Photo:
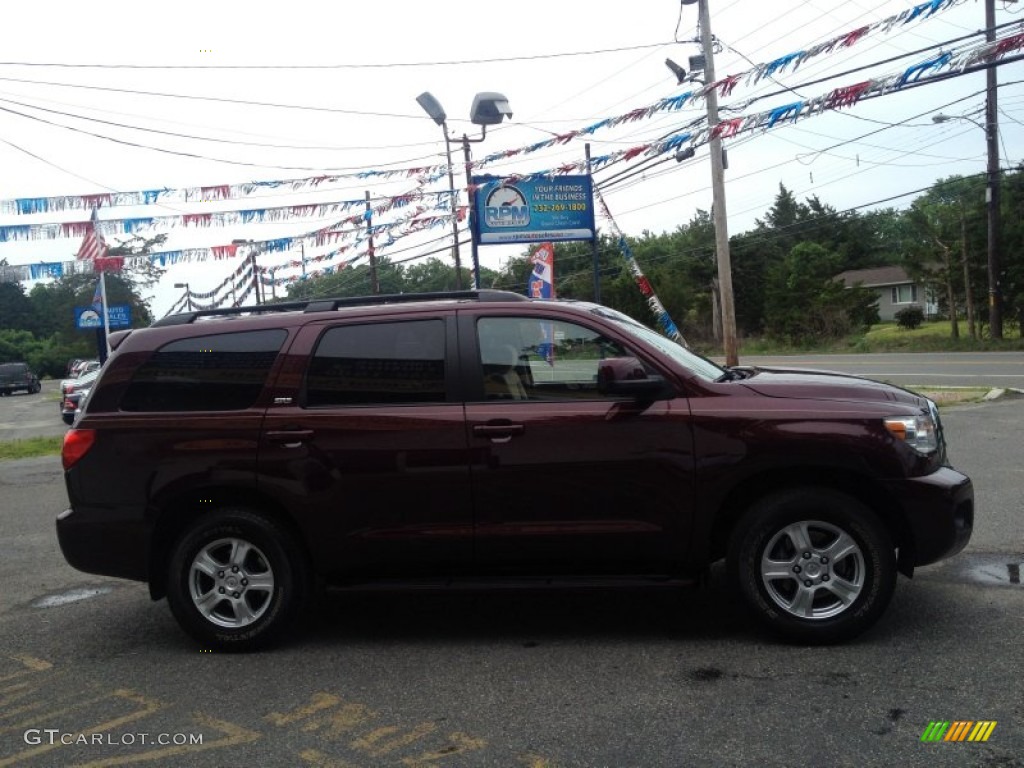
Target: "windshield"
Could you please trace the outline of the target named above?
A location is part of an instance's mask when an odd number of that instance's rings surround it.
[[[624,313],[599,305],[591,305],[590,310],[593,314],[615,321],[630,335],[641,340],[654,347],[691,372],[704,379],[711,381],[718,379],[725,373],[724,369],[707,359],[688,350],[676,342],[650,329]]]

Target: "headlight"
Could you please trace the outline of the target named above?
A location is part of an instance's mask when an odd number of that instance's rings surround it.
[[[938,431],[937,422],[929,409],[929,413],[922,413],[915,416],[885,418],[884,423],[887,429],[897,438],[906,443],[920,454],[927,455],[935,452],[938,448]]]

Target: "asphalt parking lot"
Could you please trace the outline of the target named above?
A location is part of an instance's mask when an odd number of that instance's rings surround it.
[[[245,657],[208,653],[180,633],[164,602],[151,603],[144,585],[79,574],[63,562],[53,532],[53,519],[67,502],[57,457],[0,462],[0,707],[0,766],[279,765],[336,768],[415,766],[816,766],[1024,766],[1024,699],[1020,694],[1024,598],[1018,572],[1024,557],[1024,472],[1017,452],[1024,399],[949,408],[943,414],[953,462],[973,476],[979,501],[975,535],[965,554],[899,582],[893,603],[881,623],[857,642],[830,649],[777,644],[756,628],[718,570],[703,591],[330,595],[314,605],[299,632],[282,648]],[[65,428],[45,387],[42,395],[0,399],[0,431],[14,421],[61,434]],[[932,721],[996,722],[987,742],[922,742]]]

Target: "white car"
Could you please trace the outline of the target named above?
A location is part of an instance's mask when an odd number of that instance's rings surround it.
[[[60,384],[61,403],[63,403],[64,398],[73,386],[81,383],[81,379],[88,374],[98,371],[101,366],[99,360],[86,361],[78,367],[74,376],[62,380]]]

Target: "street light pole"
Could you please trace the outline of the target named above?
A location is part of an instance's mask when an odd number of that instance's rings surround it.
[[[471,253],[473,284],[475,289],[480,290],[480,277],[478,247],[477,239],[475,235],[476,217],[472,182],[470,140],[467,135],[463,134],[462,139],[465,167],[469,216],[469,225],[471,237]]]
[[[718,277],[721,296],[721,315],[724,353],[726,366],[734,366],[738,364],[735,314],[728,229],[721,140],[715,136],[715,129],[719,122],[718,113],[717,93],[714,87],[710,87],[706,95],[712,176],[713,214],[715,233]],[[713,47],[708,5],[708,0],[699,0],[699,20],[701,40],[705,59],[705,81],[711,86],[716,82],[713,55]]]
[[[457,216],[458,204],[455,190],[450,138],[444,109],[433,95],[428,92],[424,92],[417,97],[417,101],[436,124],[442,128],[445,141],[447,169],[452,219],[453,251],[456,275],[456,289],[461,290],[462,286],[461,259]]]
[[[182,283],[175,283],[174,286],[176,288],[184,288],[186,297],[186,311],[191,312],[193,308],[191,297],[189,282],[184,282]]]
[[[260,293],[260,288],[258,268],[256,257],[258,249],[252,240],[238,239],[232,241],[232,245],[248,245],[250,249],[248,258],[251,264],[252,276],[252,283],[257,306],[262,304]]]
[[[470,223],[474,289],[480,289],[478,246],[475,235],[475,216],[472,195],[471,156],[469,146],[471,142],[481,142],[486,138],[486,126],[500,124],[505,117],[512,117],[511,109],[505,96],[495,92],[482,92],[475,95],[471,109],[470,120],[473,124],[481,126],[483,132],[479,138],[472,139],[463,133],[462,142],[464,155]],[[450,141],[446,121],[446,113],[436,98],[429,92],[424,92],[418,96],[416,100],[432,120],[444,130],[449,183],[452,205],[452,225],[457,278],[457,285],[461,290],[462,284],[458,234],[457,203],[455,192],[451,156]]]
[[[447,170],[449,184],[454,258],[456,273],[456,290],[462,290],[463,286],[462,282],[461,261],[457,213],[458,209],[458,199],[454,184],[454,180],[450,138],[446,121],[442,121],[442,127],[445,138]]]
[[[986,190],[985,194],[987,227],[987,268],[989,303],[989,323],[991,339],[1002,339],[1003,335],[1001,291],[999,277],[1001,267],[1000,248],[1001,223],[1000,214],[1000,171],[998,151],[998,125],[995,113],[996,104],[994,88],[986,101],[986,122],[983,124],[965,115],[953,116],[940,113],[932,116],[933,123],[942,123],[952,120],[966,120],[985,131],[987,152],[986,179]],[[987,69],[987,76],[994,77],[994,67]]]

